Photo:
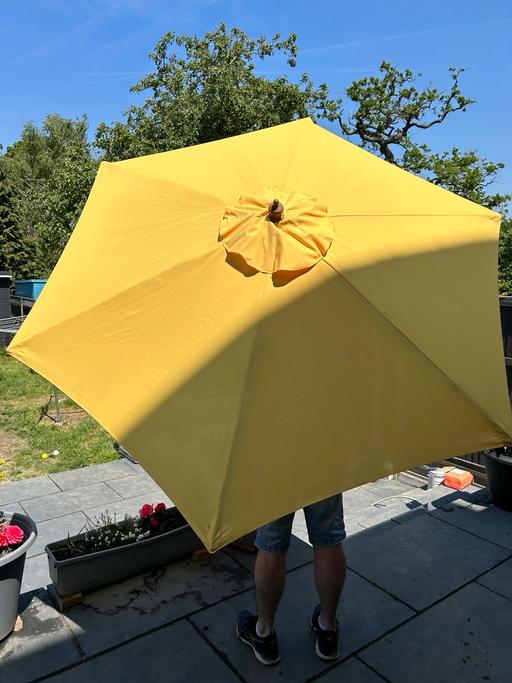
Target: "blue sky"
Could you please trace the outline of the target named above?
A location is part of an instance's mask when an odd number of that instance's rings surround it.
[[[298,32],[300,49],[298,71],[307,71],[315,81],[326,81],[339,96],[353,80],[376,72],[382,59],[424,73],[424,78],[440,87],[449,86],[448,66],[465,66],[468,70],[463,76],[463,93],[479,101],[465,113],[455,113],[446,123],[426,133],[423,139],[438,151],[449,148],[474,149],[487,158],[508,163],[496,190],[512,191],[512,163],[511,128],[512,4],[507,0],[435,0],[413,3],[408,0],[368,0],[361,2],[338,0],[291,1],[195,0],[22,0],[16,2],[0,1],[0,142],[4,147],[17,139],[26,120],[38,122],[51,111],[73,118],[87,113],[92,131],[102,121],[120,120],[125,109],[136,100],[128,87],[152,68],[147,55],[163,32],[172,31],[201,34],[222,22],[242,28],[251,35]],[[268,66],[270,76],[286,70],[280,61]]]

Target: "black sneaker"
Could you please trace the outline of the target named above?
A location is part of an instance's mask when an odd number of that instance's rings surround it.
[[[320,605],[317,605],[314,610],[310,622],[312,630],[317,634],[316,645],[316,654],[321,660],[332,661],[338,659],[339,655],[338,642],[339,638],[338,629],[338,622],[336,622],[337,626],[336,630],[325,630],[320,627],[318,620],[321,610]]]
[[[270,635],[263,637],[257,636],[256,629],[257,616],[247,611],[244,611],[239,614],[236,627],[237,636],[243,642],[251,647],[257,660],[264,665],[270,665],[277,664],[280,660],[277,638],[275,631]]]

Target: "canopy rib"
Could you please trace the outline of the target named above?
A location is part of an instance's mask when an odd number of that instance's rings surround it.
[[[406,217],[408,216],[417,218],[418,217],[436,217],[453,218],[457,217],[468,218],[470,217],[481,218],[482,214],[478,213],[472,214],[458,214],[436,213],[390,213],[380,214],[376,213],[366,214],[361,213],[353,214],[331,213],[328,215],[332,218],[341,218],[348,217],[346,218],[363,217]],[[501,222],[501,215],[490,210],[487,216],[497,222]]]
[[[55,323],[46,327],[41,332],[35,332],[26,336],[23,333],[23,324],[7,350],[15,356],[16,338],[19,334],[22,339],[24,344],[42,334],[46,334],[51,330],[58,328],[81,316],[85,313],[89,313],[103,306],[107,303],[113,301],[121,295],[138,288],[142,285],[184,266],[214,255],[220,246],[208,250],[196,257],[188,259],[156,273],[147,278],[136,282],[122,291],[106,297],[97,302],[89,308],[82,310],[62,319]],[[31,314],[37,313],[37,302]],[[186,285],[186,280],[182,285]]]
[[[464,398],[470,404],[486,417],[487,420],[498,429],[505,438],[506,443],[512,443],[512,434],[501,422],[494,419],[485,408],[476,401],[445,372],[425,351],[415,344],[397,324],[384,315],[372,301],[362,293],[333,265],[324,258],[321,260],[338,275],[359,297],[363,299],[385,320],[397,330],[399,334],[448,380]]]
[[[225,203],[223,199],[190,185],[183,184],[173,179],[163,178],[161,176],[143,173],[137,170],[128,167],[129,160],[121,162],[102,162],[102,168],[105,163],[104,169],[115,169],[116,173],[120,172],[129,174],[145,179],[149,178],[181,188],[183,188],[187,191],[203,196],[206,203],[210,203],[214,202],[218,204],[220,208],[223,208]],[[126,166],[121,166],[121,164],[127,164]]]
[[[288,163],[284,181],[283,186],[284,190],[289,187],[289,180],[297,158],[298,156],[301,145],[303,142],[307,131],[310,126],[301,126],[301,134],[297,141],[295,147],[294,145],[292,156]],[[316,125],[308,118],[303,120],[308,122],[312,125]],[[286,206],[285,209],[286,212]]]
[[[227,483],[228,475],[233,455],[233,448],[238,433],[239,421],[245,397],[245,392],[252,362],[254,356],[253,352],[261,325],[261,315],[258,315],[256,326],[251,342],[248,354],[248,360],[243,379],[241,384],[240,397],[233,427],[233,431],[226,460],[226,466],[224,471],[221,485],[219,488],[219,495],[216,513],[211,522],[208,532],[212,546],[216,546],[216,532],[218,521],[221,515],[223,496]],[[261,293],[257,311],[260,312],[268,279],[268,276],[262,276],[262,282]],[[213,532],[213,537],[210,536]]]

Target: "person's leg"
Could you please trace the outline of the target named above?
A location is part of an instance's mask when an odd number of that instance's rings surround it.
[[[304,511],[310,541],[314,548],[314,560],[315,582],[321,603],[314,608],[311,620],[311,627],[317,633],[316,652],[321,659],[328,660],[335,660],[339,657],[338,636],[338,626],[336,615],[338,605],[346,574],[346,564],[344,552],[341,543],[346,536],[344,524],[342,495],[340,494],[306,507]]]
[[[290,541],[293,518],[293,513],[258,529],[255,544],[258,549],[255,570],[255,583],[257,615],[246,611],[239,613],[237,621],[237,634],[240,640],[251,647],[258,661],[266,665],[276,664],[280,658],[277,637],[274,627],[274,620],[278,604],[284,588],[285,578],[286,555]]]
[[[342,545],[338,544],[334,546],[314,546],[314,566],[315,582],[319,597],[321,610],[318,619],[320,627],[327,630],[336,630],[336,612],[346,576],[346,560]]]
[[[274,631],[274,621],[278,605],[284,589],[286,566],[286,554],[269,553],[263,550],[259,550],[256,560],[254,575],[258,620],[256,626],[258,636],[268,636]]]

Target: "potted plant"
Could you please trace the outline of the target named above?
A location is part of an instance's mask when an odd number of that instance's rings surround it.
[[[35,523],[26,515],[19,513],[0,512],[0,641],[8,636],[14,628],[18,613],[18,605],[25,561],[26,553],[37,537],[37,529]]]
[[[508,511],[512,511],[512,447],[502,447],[494,450],[484,452],[486,470],[488,485],[494,505]]]
[[[175,507],[166,508],[163,502],[155,506],[147,504],[140,509],[138,517],[127,517],[121,521],[116,521],[107,514],[99,518],[99,526],[89,525],[83,533],[47,545],[45,549],[48,556],[50,576],[54,585],[52,592],[58,607],[62,608],[79,600],[83,592],[92,590],[183,557],[202,547],[202,543],[181,514]],[[74,596],[69,602],[66,596]]]

